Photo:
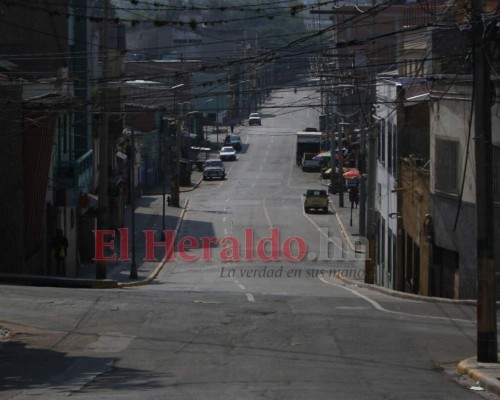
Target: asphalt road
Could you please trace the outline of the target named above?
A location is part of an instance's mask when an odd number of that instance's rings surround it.
[[[338,269],[362,270],[362,262],[355,259],[345,243],[333,214],[304,214],[301,201],[303,191],[320,185],[317,173],[303,173],[294,164],[295,132],[317,124],[317,112],[306,107],[312,93],[275,92],[269,103],[273,108],[263,110],[263,125],[245,128],[242,132],[244,147],[237,161],[225,163],[229,175],[225,181],[204,182],[192,193],[180,234],[185,247],[176,254],[176,261],[169,262],[152,285],[120,290],[86,290],[0,286],[1,326],[11,331],[10,340],[1,344],[0,399],[56,399],[69,397],[77,399],[350,399],[474,399],[482,396],[459,383],[451,371],[459,361],[475,354],[475,310],[473,306],[420,302],[391,297],[354,286],[346,286],[332,275]],[[276,235],[279,251],[273,254],[273,247],[258,241],[272,235]],[[286,104],[300,105],[303,100],[305,108],[289,109]],[[333,240],[325,254],[326,237]],[[293,262],[303,250],[306,258]],[[216,237],[219,244],[209,244]]]

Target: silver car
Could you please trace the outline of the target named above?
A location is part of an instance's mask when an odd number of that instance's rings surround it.
[[[220,160],[228,160],[235,161],[236,159],[236,153],[235,149],[231,146],[226,146],[221,148],[219,156]]]
[[[203,164],[203,170],[208,167],[219,167],[223,169],[225,172],[225,168],[224,165],[222,161],[218,159],[207,159]]]
[[[205,180],[217,178],[223,180],[226,178],[225,170],[219,166],[209,166],[204,169],[203,174],[203,180]]]

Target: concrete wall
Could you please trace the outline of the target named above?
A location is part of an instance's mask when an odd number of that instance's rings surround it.
[[[435,245],[446,250],[456,252],[458,256],[456,275],[456,290],[455,297],[462,298],[476,298],[476,232],[475,185],[474,126],[469,124],[471,109],[472,89],[469,83],[464,78],[464,82],[453,85],[443,85],[435,84],[432,90],[432,96],[435,100],[431,109],[431,211],[434,219],[435,237]],[[440,192],[435,188],[436,159],[437,155],[435,148],[436,137],[459,141],[459,154],[457,170],[459,186],[456,193],[446,193]],[[495,109],[492,108],[492,127],[493,143],[500,141],[500,124],[495,116]],[[498,206],[495,210],[495,232],[497,238],[500,233],[499,228],[500,218]],[[500,242],[495,240],[495,253],[497,261],[500,254]],[[462,197],[460,202],[460,191],[465,168],[465,182]],[[467,142],[470,133],[471,138],[467,153]]]

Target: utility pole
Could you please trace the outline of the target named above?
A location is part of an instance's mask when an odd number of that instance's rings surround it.
[[[341,126],[339,134],[340,143],[339,144],[339,173],[338,177],[339,185],[339,207],[344,207],[344,179],[343,175],[344,171],[344,154],[343,149],[345,132],[344,131],[344,126],[350,125],[350,123],[341,122],[337,125]]]
[[[162,225],[161,240],[164,241],[165,239],[165,216],[166,212],[165,208],[166,194],[167,165],[166,139],[166,135],[167,127],[168,122],[165,115],[162,116],[161,131],[161,156],[161,160],[163,165],[162,170]]]
[[[180,84],[171,88],[173,91],[173,108],[175,123],[175,149],[176,147],[175,167],[173,173],[173,183],[171,186],[171,205],[175,207],[179,207],[180,201],[180,158],[181,154],[180,141],[180,119],[178,113],[177,101],[176,90],[184,86],[184,84]]]
[[[365,177],[366,169],[366,138],[364,122],[364,118],[362,118],[360,134],[360,142],[358,164],[357,166],[360,174],[359,185],[359,228],[359,236],[363,238],[366,234],[366,186],[366,175]]]
[[[106,230],[108,227],[108,132],[108,27],[109,5],[109,0],[104,0],[103,23],[100,41],[101,45],[102,68],[101,79],[101,103],[99,146],[99,171],[98,196],[97,230]],[[106,279],[106,261],[100,261],[96,262],[96,279]]]
[[[371,284],[375,283],[375,238],[376,234],[375,227],[375,202],[376,180],[376,148],[377,124],[375,124],[373,128],[369,130],[368,157],[368,163],[367,167],[368,171],[367,221],[366,232],[366,237],[368,241],[368,257],[365,258],[365,277],[364,282]]]
[[[486,51],[486,46],[484,38],[484,22],[482,18],[483,6],[481,0],[473,0],[472,28],[473,32],[473,104],[475,136],[474,141],[475,145],[476,189],[476,218],[477,274],[477,361],[494,363],[498,362],[497,349],[496,294],[496,279],[494,257],[493,182],[492,153],[491,112],[490,90],[491,92],[490,71]]]
[[[130,143],[131,149],[130,153],[131,157],[131,226],[132,234],[131,232],[132,244],[131,246],[132,250],[132,255],[129,279],[137,279],[138,275],[136,263],[135,230],[135,199],[136,195],[135,186],[135,165],[136,161],[135,140],[135,135],[134,128],[132,125],[131,130],[131,134]]]

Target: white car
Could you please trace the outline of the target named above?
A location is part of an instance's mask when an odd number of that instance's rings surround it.
[[[220,151],[219,158],[222,160],[230,160],[235,161],[236,159],[236,153],[235,149],[231,146],[224,146],[226,147],[222,147]]]
[[[261,125],[261,120],[260,113],[251,113],[248,120],[249,125]]]

